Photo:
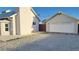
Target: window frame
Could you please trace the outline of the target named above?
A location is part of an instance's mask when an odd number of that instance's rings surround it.
[[[9,24],[5,24],[5,31],[9,31]]]

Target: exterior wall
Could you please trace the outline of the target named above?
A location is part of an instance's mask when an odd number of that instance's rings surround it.
[[[17,15],[15,17],[16,20],[15,20],[15,24],[16,24],[16,35],[20,35],[20,15],[19,15],[19,12],[17,12]],[[18,10],[19,11],[19,10]]]
[[[17,33],[19,33],[19,35],[28,35],[31,34],[32,31],[33,31],[33,28],[32,25],[33,25],[33,21],[35,16],[32,11],[32,12],[30,7],[21,7],[21,8],[18,8],[19,11],[18,13],[18,16],[17,16],[19,19],[17,19],[17,23],[18,23],[17,26],[19,28],[17,30],[18,32]],[[20,30],[19,29],[20,29]],[[18,30],[19,30],[19,31]]]
[[[46,23],[46,32],[49,32],[50,28],[49,30],[49,23]]]
[[[58,15],[53,18],[52,18],[46,23],[64,23],[62,22],[67,23],[73,22],[77,23],[78,21],[77,20],[67,16],[62,14],[63,15]]]
[[[10,35],[10,29],[9,27],[9,31],[5,31],[5,24],[9,24],[10,25],[9,21],[3,20],[1,22],[0,20],[1,30],[1,35]]]
[[[79,22],[77,20],[70,17],[68,17],[64,15],[57,15],[56,17],[52,18],[51,17],[51,21],[50,19],[46,24],[46,32],[59,32],[72,33],[78,33],[78,26],[77,22]],[[57,24],[58,24],[58,25],[57,26]]]
[[[35,17],[33,17],[33,22],[37,23],[34,25],[33,24],[32,22],[33,31],[35,32],[39,31],[39,20]]]
[[[75,32],[73,33],[78,33],[78,24],[76,23],[74,24],[75,28],[74,27],[75,31],[74,29]]]
[[[16,35],[16,17],[15,19],[16,14],[11,16],[12,17],[11,21],[10,26],[11,35]]]

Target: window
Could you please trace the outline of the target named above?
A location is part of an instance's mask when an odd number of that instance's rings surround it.
[[[5,31],[8,31],[8,24],[5,24]]]
[[[36,25],[36,22],[33,22],[33,25]]]
[[[8,24],[5,24],[5,27],[8,27]]]

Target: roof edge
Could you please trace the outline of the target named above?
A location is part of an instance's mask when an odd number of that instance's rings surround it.
[[[77,20],[78,22],[79,20],[78,19],[72,16],[61,12],[60,14],[59,12],[53,15],[54,16],[49,16],[47,19],[43,20],[43,23],[45,23],[49,21],[49,20],[57,15],[62,14],[72,18]]]
[[[40,18],[37,14],[33,8],[32,6],[31,9],[31,10],[33,13],[38,19],[40,22]]]

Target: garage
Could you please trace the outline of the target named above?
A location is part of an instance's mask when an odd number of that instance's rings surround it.
[[[76,33],[77,31],[76,27],[75,29],[76,25],[73,23],[67,23],[61,24],[63,23],[59,23],[57,24],[49,24],[49,26],[47,28],[49,27],[48,32],[55,32],[68,33]]]
[[[69,15],[62,13],[58,13],[53,16],[48,18],[44,21],[43,21],[46,25],[46,32],[54,32],[67,33],[78,33],[78,29],[79,31],[78,26],[79,20]]]

